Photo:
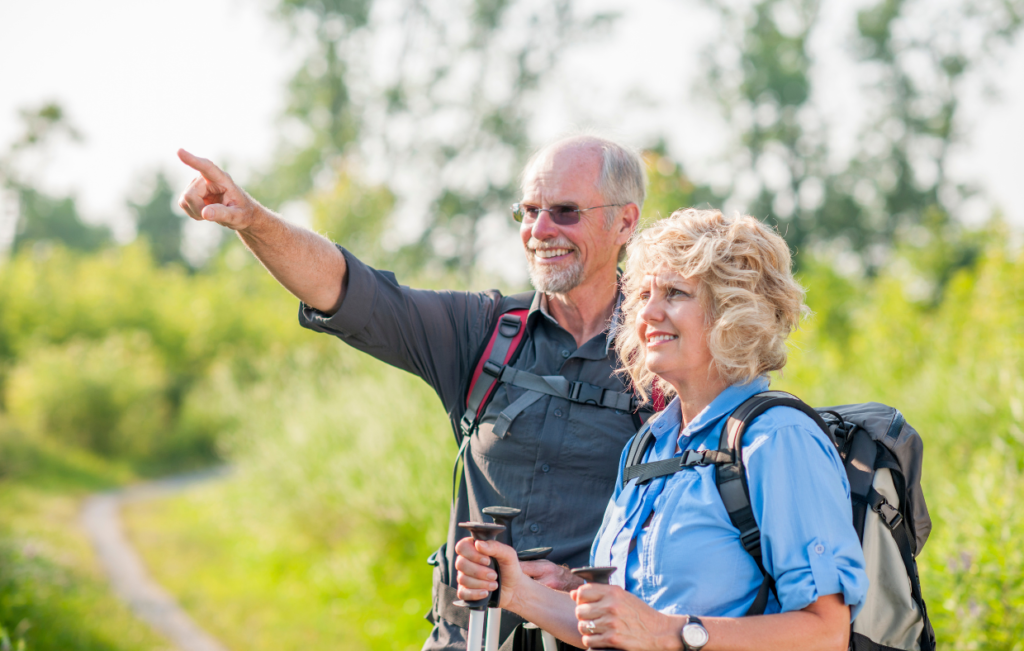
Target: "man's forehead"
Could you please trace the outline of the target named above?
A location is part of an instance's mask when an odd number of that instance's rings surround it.
[[[597,189],[601,166],[600,151],[592,147],[570,145],[543,152],[532,163],[524,176],[523,191],[527,194],[541,189],[582,190],[590,190]]]

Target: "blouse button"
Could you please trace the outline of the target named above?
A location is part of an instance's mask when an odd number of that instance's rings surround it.
[[[819,555],[823,554],[825,550],[825,549],[823,545],[819,543],[814,548],[815,553]]]

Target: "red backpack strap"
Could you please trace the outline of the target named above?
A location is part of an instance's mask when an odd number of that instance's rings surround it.
[[[477,423],[479,411],[487,402],[493,392],[502,369],[513,357],[523,339],[528,308],[508,310],[500,316],[488,342],[477,363],[466,392],[466,410],[460,421],[460,426],[463,436],[470,436]]]

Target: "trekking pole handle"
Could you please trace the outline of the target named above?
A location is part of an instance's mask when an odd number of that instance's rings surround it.
[[[589,583],[602,584],[607,585],[611,575],[615,572],[617,568],[613,566],[598,567],[593,566],[572,569],[571,572]],[[604,651],[617,651],[612,649],[604,649]]]
[[[474,540],[488,541],[496,539],[499,534],[506,530],[505,526],[499,524],[478,522],[462,522],[457,525],[470,532]],[[483,610],[487,608],[490,597],[490,593],[488,596],[482,599],[465,603],[472,610]],[[491,558],[490,563],[491,568],[498,572],[497,564],[495,559]]]

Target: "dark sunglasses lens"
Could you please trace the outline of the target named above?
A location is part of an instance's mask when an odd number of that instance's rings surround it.
[[[578,223],[580,219],[580,211],[576,208],[565,206],[555,206],[550,209],[552,220],[559,225],[572,225]]]

